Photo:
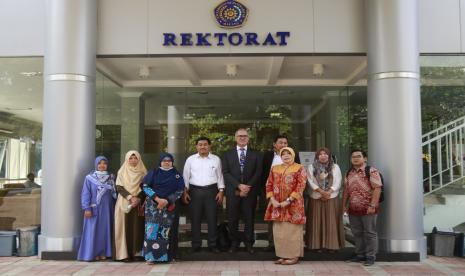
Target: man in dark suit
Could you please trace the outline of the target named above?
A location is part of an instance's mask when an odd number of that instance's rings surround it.
[[[248,133],[246,129],[241,128],[235,132],[236,147],[226,152],[222,159],[222,168],[226,189],[226,196],[228,224],[230,232],[231,245],[230,252],[235,252],[240,244],[240,239],[238,233],[238,228],[239,216],[241,213],[245,226],[244,232],[245,236],[244,242],[247,250],[250,254],[254,253],[253,247],[254,239],[254,216],[256,207],[257,193],[259,191],[261,171],[262,159],[260,153],[248,147],[249,137]]]
[[[273,150],[270,150],[264,153],[263,160],[263,171],[261,183],[260,196],[262,204],[266,208],[268,201],[266,198],[265,187],[272,166],[281,164],[283,163],[279,154],[281,149],[288,146],[288,138],[284,134],[280,134],[275,137],[273,144]],[[272,222],[268,222],[268,247],[264,250],[269,251],[274,251],[274,244],[272,228]],[[295,151],[296,155],[295,158],[295,162],[300,164],[300,159],[297,151]]]

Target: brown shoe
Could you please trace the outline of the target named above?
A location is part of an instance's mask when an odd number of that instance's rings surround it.
[[[287,265],[293,265],[297,263],[298,263],[299,259],[300,258],[295,258],[291,259],[287,259],[285,260],[280,264]]]
[[[275,264],[282,264],[284,260],[285,259],[280,258],[280,259],[274,261]]]

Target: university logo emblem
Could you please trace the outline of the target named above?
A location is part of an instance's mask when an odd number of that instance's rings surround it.
[[[215,18],[220,26],[224,28],[236,28],[241,27],[246,20],[248,15],[248,11],[247,7],[235,0],[226,0],[214,8],[214,14]]]

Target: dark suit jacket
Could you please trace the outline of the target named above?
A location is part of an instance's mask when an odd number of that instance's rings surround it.
[[[234,196],[236,191],[239,184],[244,184],[248,185],[252,187],[249,196],[251,193],[255,194],[259,189],[261,182],[262,165],[262,161],[261,154],[257,151],[254,150],[249,147],[247,148],[246,157],[243,173],[241,173],[238,154],[235,146],[233,149],[227,151],[224,155],[222,159],[222,168],[225,184],[226,196]]]
[[[263,188],[263,190],[265,186],[271,169],[271,165],[273,161],[274,155],[274,151],[272,150],[268,150],[270,151],[266,151],[263,156],[263,163],[262,167],[263,167],[262,171],[263,171],[262,175],[261,184]],[[299,164],[300,164],[299,152],[295,151],[296,156],[295,157],[295,162]]]

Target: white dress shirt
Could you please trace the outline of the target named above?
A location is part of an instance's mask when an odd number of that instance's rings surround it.
[[[240,161],[241,149],[240,151],[241,147],[237,145],[237,150],[238,158]],[[241,148],[245,149],[244,150],[245,157],[247,154],[247,145]]]
[[[332,174],[333,178],[333,182],[330,186],[332,191],[330,198],[334,198],[338,196],[339,195],[339,191],[341,187],[342,176],[341,171],[338,165],[337,164],[333,164]],[[315,199],[319,199],[321,196],[321,194],[315,191],[319,188],[318,182],[315,176],[314,175],[314,170],[313,165],[309,165],[308,168],[308,178],[310,185],[312,189],[311,198]]]
[[[274,155],[271,166],[272,168],[273,166],[283,164],[283,162],[281,156],[275,152],[274,151]]]
[[[184,167],[183,176],[185,182],[185,186],[188,190],[190,184],[197,186],[206,186],[211,185],[217,183],[218,189],[224,189],[225,186],[222,172],[221,161],[219,157],[213,154],[209,153],[208,156],[204,157],[197,153],[188,157],[185,163]]]

